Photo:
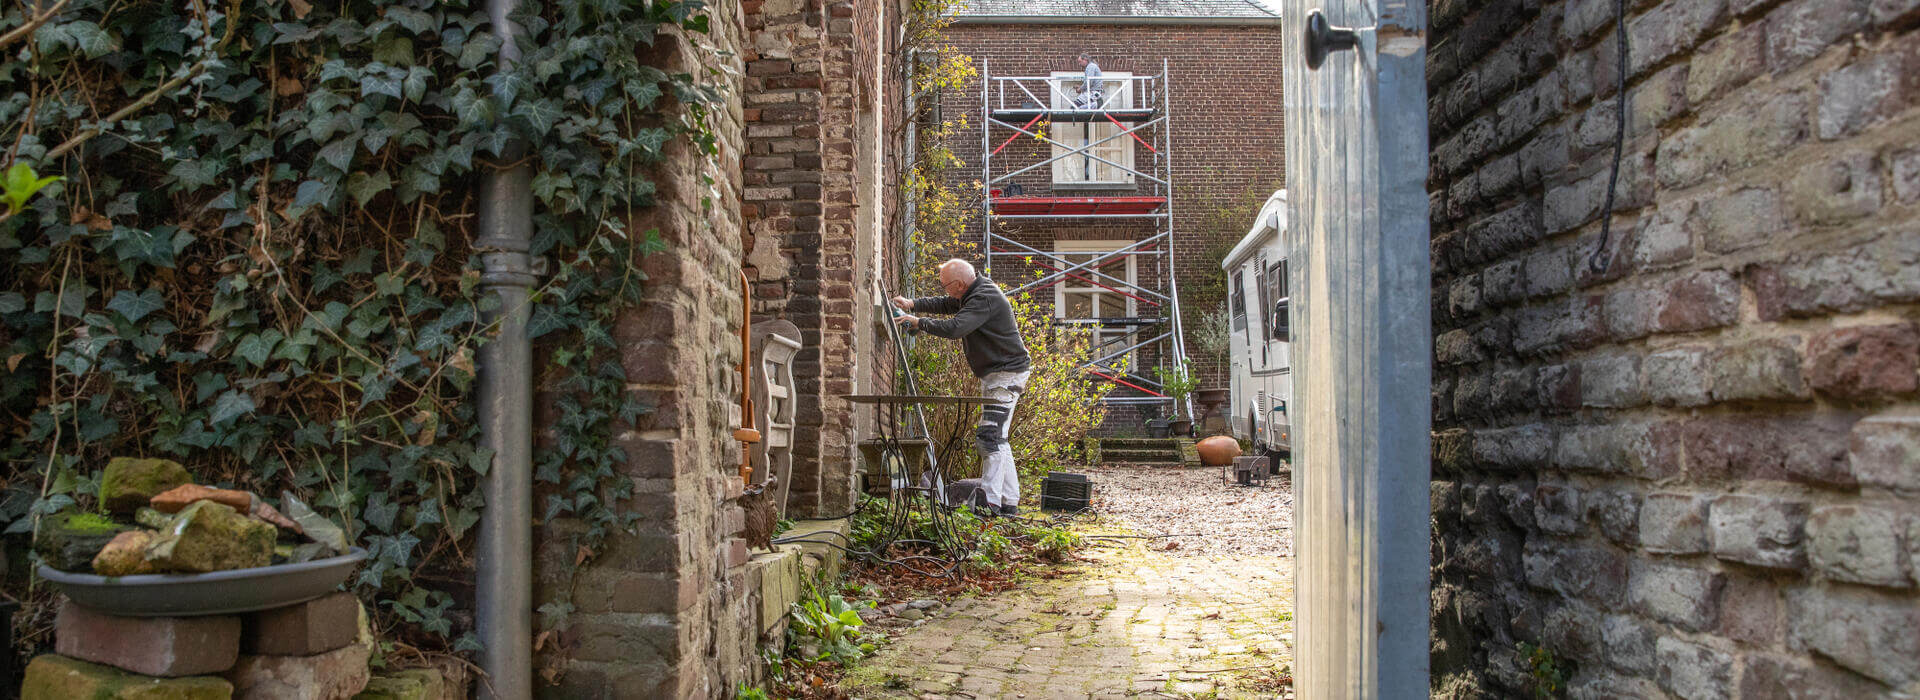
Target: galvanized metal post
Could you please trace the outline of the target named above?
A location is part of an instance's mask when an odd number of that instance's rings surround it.
[[[479,686],[480,699],[521,700],[532,696],[532,568],[531,496],[532,382],[531,351],[527,330],[529,291],[536,282],[528,252],[532,233],[532,169],[523,159],[526,143],[510,143],[500,162],[520,164],[486,172],[480,193],[476,247],[483,261],[482,292],[499,302],[487,319],[497,324],[498,335],[481,348],[478,359],[479,407],[483,444],[495,453],[483,487],[485,499],[478,536],[475,625],[481,643],[480,664],[489,677]],[[487,0],[493,34],[502,41],[495,67],[504,71],[521,57],[514,38],[520,31],[509,19],[519,0]]]
[[[1429,638],[1431,348],[1425,61],[1425,2],[1421,0],[1286,0],[1283,74],[1289,215],[1290,289],[1293,295],[1293,408],[1297,529],[1295,690],[1300,697],[1322,699],[1427,697]],[[1324,8],[1324,21],[1307,23]]]

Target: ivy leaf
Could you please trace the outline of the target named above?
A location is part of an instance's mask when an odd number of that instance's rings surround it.
[[[498,38],[490,34],[478,34],[470,37],[461,49],[458,61],[459,68],[470,70],[474,69],[494,57],[501,44]]]
[[[162,294],[156,289],[148,289],[137,294],[129,290],[118,291],[106,307],[117,312],[131,322],[137,322],[154,312],[164,308],[165,304]]]
[[[255,367],[264,367],[275,348],[283,338],[282,334],[277,330],[269,329],[260,333],[247,335],[235,346],[235,354],[246,360]]]
[[[435,18],[426,12],[406,7],[393,6],[388,8],[385,13],[385,17],[416,35],[425,34],[433,30],[436,24]]]
[[[23,295],[15,292],[0,293],[0,313],[16,313],[26,308],[26,300]]]
[[[403,99],[402,78],[398,76],[380,71],[369,70],[363,76],[360,83],[362,97],[377,94],[387,95],[397,99]]]
[[[359,140],[356,136],[349,135],[333,142],[324,147],[316,154],[318,158],[342,172],[347,172]]]
[[[431,74],[427,68],[422,66],[412,66],[403,81],[403,89],[404,99],[413,102],[420,102],[425,96],[428,86],[428,80]]]
[[[362,514],[363,519],[383,532],[392,532],[394,521],[399,512],[399,504],[389,501],[386,493],[376,492],[370,496]]]
[[[526,120],[532,128],[535,135],[544,135],[552,131],[555,123],[564,115],[558,104],[552,100],[540,99],[526,102],[515,107],[514,112]]]
[[[289,218],[296,218],[305,211],[317,205],[323,206],[330,205],[336,194],[337,188],[336,183],[317,180],[309,180],[301,183],[296,192],[295,200]]]
[[[385,170],[370,174],[362,172],[357,172],[349,176],[346,185],[346,191],[355,201],[358,205],[364,208],[371,199],[381,193],[392,188],[392,178]]]
[[[470,87],[460,89],[453,97],[453,111],[463,125],[469,126],[483,124],[491,117],[493,110],[491,102],[485,97],[475,91]]]
[[[256,405],[248,394],[233,390],[228,390],[220,395],[217,399],[208,420],[210,424],[218,424],[230,421],[255,410]]]
[[[221,165],[216,159],[187,159],[177,163],[168,171],[176,180],[181,190],[190,191],[212,185],[220,175]]]

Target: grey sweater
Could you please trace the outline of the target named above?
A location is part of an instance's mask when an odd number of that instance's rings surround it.
[[[961,340],[965,357],[972,372],[979,378],[994,372],[1020,372],[1030,369],[1030,357],[1025,347],[1010,306],[997,284],[983,276],[977,278],[960,299],[944,295],[914,299],[913,306],[915,312],[951,314],[949,319],[919,319],[919,329],[937,337]]]

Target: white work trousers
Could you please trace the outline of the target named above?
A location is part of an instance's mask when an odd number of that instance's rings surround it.
[[[1031,371],[990,373],[981,379],[981,394],[1000,402],[982,406],[980,419],[976,429],[976,444],[982,460],[982,480],[987,499],[992,506],[1016,506],[1020,498],[1020,488],[1017,471],[1008,440],[1012,416]]]

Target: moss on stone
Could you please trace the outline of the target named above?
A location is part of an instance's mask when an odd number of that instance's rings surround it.
[[[98,514],[69,510],[42,519],[34,538],[33,549],[50,566],[61,571],[91,573],[93,558],[118,534],[131,528],[120,525]]]
[[[101,481],[100,498],[107,509],[120,513],[130,513],[148,504],[152,496],[193,481],[190,473],[179,463],[163,459],[146,459],[119,457],[111,460],[106,467]]]
[[[53,654],[46,654],[34,658],[27,668],[21,691],[23,700],[229,700],[233,693],[233,685],[222,678],[207,676],[172,678],[157,678],[130,673],[111,667]]]
[[[272,525],[246,516],[223,504],[212,501],[196,501],[176,515],[171,529],[163,532],[149,551],[151,559],[168,571],[196,573],[266,566],[270,564],[277,531]]]

